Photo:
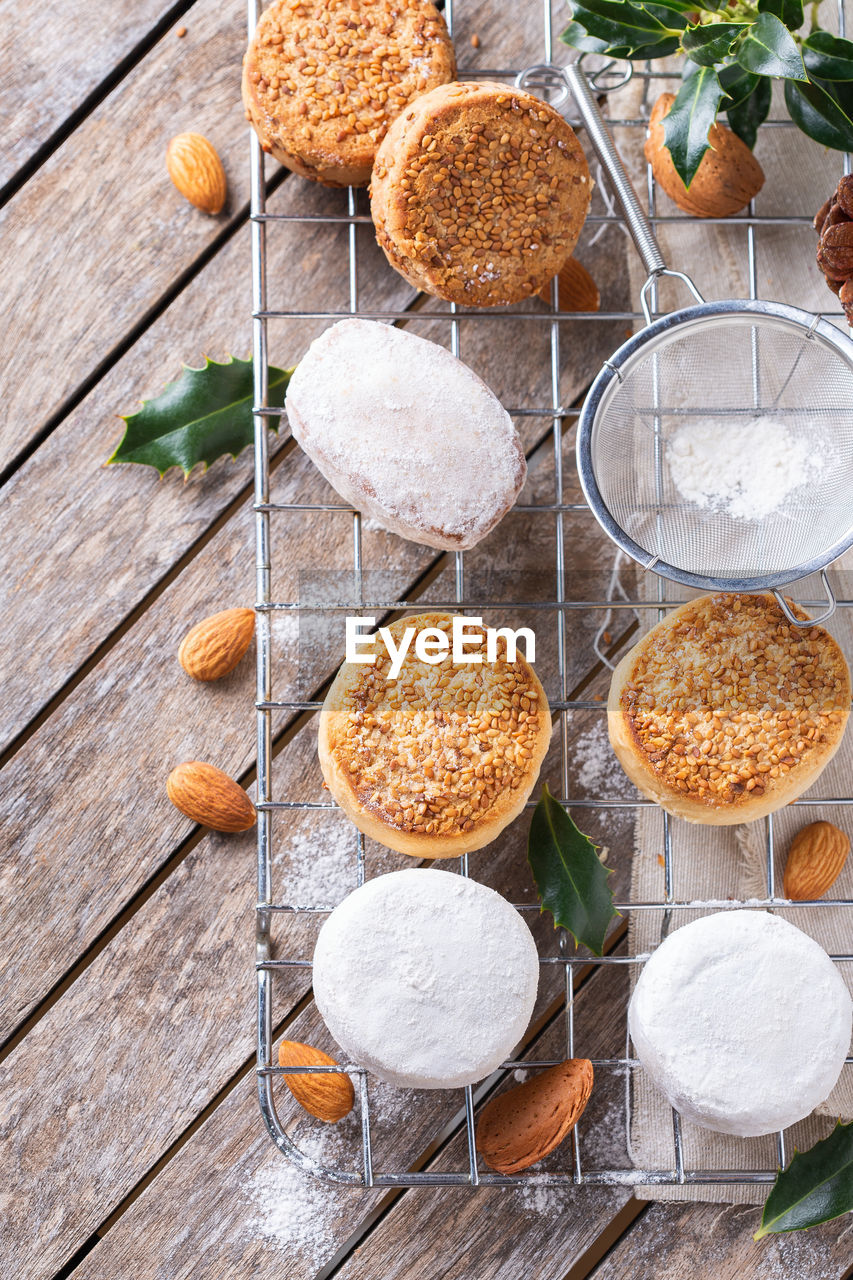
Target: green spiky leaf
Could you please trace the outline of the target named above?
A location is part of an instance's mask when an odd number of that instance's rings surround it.
[[[751,149],[755,147],[758,129],[767,117],[770,109],[772,93],[771,81],[766,77],[757,77],[757,83],[751,93],[734,105],[728,106],[723,101],[730,129]]]
[[[808,84],[787,81],[785,85],[785,100],[790,115],[801,131],[822,145],[839,150],[853,149],[853,86],[837,81],[822,81],[813,76]]]
[[[849,82],[853,81],[853,42],[847,39],[837,37],[823,30],[816,30],[808,36],[803,45],[803,56],[806,69],[810,77],[816,76],[823,80]]]
[[[807,77],[801,54],[792,35],[775,13],[763,12],[748,28],[745,36],[736,53],[736,61],[747,70],[756,74],[796,81],[806,81]]]
[[[727,56],[735,40],[742,32],[744,28],[742,23],[720,23],[688,27],[682,38],[682,48],[695,64],[713,67]]]
[[[226,454],[235,457],[253,442],[253,365],[251,359],[245,361],[230,357],[221,363],[205,358],[205,363],[200,369],[184,365],[179,379],[167,385],[158,396],[142,403],[141,409],[124,417],[126,428],[123,438],[108,463],[130,462],[154,467],[162,477],[173,466],[180,466],[186,478],[198,463],[205,467]],[[269,405],[275,408],[282,405],[292,371],[269,367]]]
[[[700,65],[685,78],[669,112],[664,119],[665,141],[677,173],[688,188],[708,147],[708,133],[715,120],[718,106],[724,94],[714,69]]]
[[[839,1122],[829,1136],[805,1152],[796,1152],[789,1165],[779,1173],[764,1207],[760,1228],[754,1237],[757,1241],[766,1235],[809,1228],[853,1211],[853,1123],[843,1124]]]
[[[785,26],[791,31],[796,31],[803,25],[804,17],[803,0],[758,0],[758,9],[760,13],[767,12],[771,13],[778,17]]]
[[[579,944],[585,945],[597,955],[601,955],[609,922],[617,913],[613,906],[613,894],[608,885],[609,872],[600,861],[594,843],[580,831],[563,807],[551,794],[546,783],[533,815],[528,842],[528,856],[542,910],[551,912],[556,926],[566,928]]]

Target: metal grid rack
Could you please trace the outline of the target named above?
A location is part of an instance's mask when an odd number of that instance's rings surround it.
[[[299,602],[273,600],[270,519],[274,512],[350,511],[353,531],[353,573],[363,583],[362,521],[358,512],[341,504],[271,502],[267,423],[283,411],[267,407],[268,325],[280,318],[333,321],[349,316],[397,322],[414,318],[409,310],[360,310],[356,228],[371,218],[357,212],[356,192],[349,188],[346,213],[332,216],[266,213],[264,157],[256,136],[251,134],[251,230],[252,234],[256,540],[258,848],[257,975],[258,988],[257,1075],[261,1111],[270,1134],[281,1150],[307,1173],[331,1182],[366,1187],[396,1187],[426,1185],[595,1185],[765,1183],[774,1179],[776,1169],[720,1170],[687,1167],[679,1115],[672,1111],[672,1163],[661,1168],[590,1168],[581,1158],[582,1141],[575,1126],[563,1169],[508,1177],[480,1169],[475,1148],[475,1106],[496,1080],[464,1089],[464,1106],[455,1125],[467,1135],[467,1158],[462,1169],[447,1172],[374,1169],[368,1075],[359,1065],[343,1064],[358,1086],[362,1135],[360,1168],[327,1169],[294,1145],[278,1118],[272,1089],[275,1075],[342,1069],[282,1067],[273,1063],[273,988],[276,972],[311,963],[303,959],[272,958],[272,922],[279,913],[314,916],[328,912],[328,906],[277,902],[272,885],[272,815],[290,810],[335,810],[335,806],[273,796],[273,713],[316,713],[322,702],[273,700],[271,622],[274,612],[299,613]],[[514,416],[540,417],[551,422],[555,487],[553,501],[522,509],[545,515],[555,525],[555,597],[549,601],[494,601],[468,598],[464,552],[452,553],[454,599],[429,602],[428,608],[481,612],[491,609],[550,609],[556,613],[559,698],[550,702],[560,721],[562,800],[573,808],[610,810],[652,807],[650,800],[599,800],[569,797],[568,715],[576,711],[605,712],[601,701],[569,697],[565,623],[570,611],[649,609],[649,599],[567,599],[564,592],[566,553],[564,519],[572,513],[589,512],[583,504],[563,500],[563,432],[580,410],[560,403],[560,323],[569,320],[642,321],[642,312],[560,313],[554,283],[551,314],[506,308],[496,312],[480,312],[449,305],[446,311],[452,353],[460,355],[459,319],[478,318],[482,324],[514,317],[549,325],[551,404],[544,406],[523,405],[509,409]],[[268,300],[265,258],[266,236],[282,221],[347,226],[349,306],[347,311],[276,311]],[[663,814],[663,896],[659,900],[618,902],[620,913],[661,911],[664,935],[675,913],[722,905],[676,898],[671,823]],[[542,957],[542,963],[563,966],[565,979],[565,1057],[575,1057],[574,972],[590,966],[642,965],[645,956],[606,954],[601,958],[571,955],[561,947],[560,957]],[[806,225],[812,221],[807,215],[757,216],[751,203],[747,215],[702,221],[745,228],[750,298],[757,297],[756,241],[761,225]],[[787,904],[777,893],[774,869],[774,821],[766,818],[766,896],[748,905],[775,909]],[[646,130],[649,92],[656,80],[673,78],[646,65],[632,74],[644,81],[643,116],[608,120],[609,124]],[[382,612],[423,610],[422,600],[365,600],[357,607]],[[550,0],[543,0],[543,63],[552,63],[555,33]],[[365,838],[353,828],[353,888],[365,879]],[[639,1061],[626,1057],[593,1060],[595,1067],[620,1071],[628,1082]],[[460,69],[460,78],[514,79],[521,69]],[[653,225],[687,221],[686,215],[655,215],[655,182],[648,168],[648,204]],[[659,618],[682,601],[664,598],[664,580],[658,579],[656,606]],[[853,796],[798,802],[801,807],[853,804]],[[853,899],[820,899],[797,907],[853,906]],[[500,1071],[550,1065],[527,1058],[504,1063]],[[248,0],[250,37],[262,7],[258,0]],[[590,214],[588,225],[620,222],[617,214]],[[776,1144],[779,1164],[787,1163],[786,1135],[780,1131]],[[452,36],[454,0],[445,0],[444,15]],[[346,612],[353,603],[309,606]],[[840,33],[844,34],[844,0],[837,0]],[[765,127],[794,128],[789,120],[770,120]],[[832,956],[839,963],[853,963],[853,954]],[[460,859],[459,872],[468,876],[467,856]],[[853,607],[853,599],[841,598],[839,608]],[[844,171],[849,173],[850,157],[844,156]]]

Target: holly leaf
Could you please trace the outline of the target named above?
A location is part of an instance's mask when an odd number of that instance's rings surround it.
[[[609,922],[617,913],[613,906],[613,894],[608,885],[609,871],[601,863],[593,842],[577,828],[570,816],[551,794],[546,784],[533,814],[528,841],[528,856],[543,914],[547,910],[554,916],[555,927],[563,927],[571,933],[578,945],[583,944],[597,955],[601,955]]]
[[[668,15],[680,23],[677,30],[670,29],[642,4],[632,3],[628,0],[584,0],[573,5],[573,20],[590,36],[606,42],[608,46],[635,50],[643,47],[656,46],[678,34],[679,29],[684,26],[684,19],[673,12]]]
[[[664,119],[665,142],[676,170],[687,188],[690,184],[708,147],[708,133],[716,117],[718,105],[724,94],[716,74],[712,68],[699,66],[685,78],[669,112]]]
[[[853,105],[850,86],[814,78],[806,84],[790,81],[785,83],[785,100],[790,116],[802,132],[824,146],[841,151],[853,149]]]
[[[749,28],[736,53],[737,62],[747,70],[760,75],[799,81],[808,81],[801,54],[791,34],[775,13],[763,12]]]
[[[844,1125],[839,1121],[832,1133],[805,1153],[797,1152],[786,1169],[779,1172],[763,1211],[761,1225],[753,1239],[758,1240],[769,1234],[805,1229],[833,1219],[853,1210],[853,1122]]]
[[[598,53],[604,53],[608,51],[608,42],[591,36],[577,21],[573,21],[561,34],[559,38],[562,42],[583,52]]]
[[[163,476],[173,466],[180,466],[186,478],[199,462],[206,466],[227,453],[235,457],[254,440],[252,411],[254,394],[252,359],[244,361],[230,357],[221,363],[206,358],[201,369],[184,365],[180,376],[152,400],[144,401],[141,410],[123,417],[127,427],[119,446],[108,460],[108,464],[129,462],[152,466]],[[285,393],[292,371],[269,367],[269,404],[274,407],[283,406]]]
[[[721,104],[725,110],[729,110],[743,101],[752,94],[756,87],[762,82],[762,78],[744,69],[734,61],[722,67],[718,72],[718,78],[728,101]]]
[[[772,82],[766,77],[758,77],[755,87],[747,97],[729,107],[723,103],[730,128],[750,149],[754,148],[757,136],[758,129],[767,117],[770,109],[772,93]]]
[[[758,0],[758,13],[772,13],[791,31],[796,31],[803,25],[804,17],[803,0]]]
[[[853,78],[853,41],[834,36],[824,30],[818,30],[811,33],[803,43],[803,59],[809,76],[815,76],[823,80],[850,82]]]
[[[698,65],[712,67],[727,56],[735,40],[744,28],[743,23],[714,23],[689,27],[682,38],[682,50]]]

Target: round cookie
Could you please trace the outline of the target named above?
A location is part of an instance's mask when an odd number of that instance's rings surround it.
[[[247,114],[265,149],[290,170],[332,187],[368,184],[377,148],[394,117],[416,96],[455,77],[455,56],[442,16],[428,0],[379,0],[371,5],[361,0],[275,0],[261,16],[243,62],[242,94]]]
[[[472,306],[495,306],[534,295],[557,273],[573,250],[588,212],[592,185],[583,151],[571,127],[552,107],[523,91],[490,81],[445,85],[424,94],[395,120],[378,151],[371,184],[371,210],[379,242],[389,261],[413,286],[444,299]]]
[[[484,1079],[510,1055],[527,1028],[536,998],[539,963],[534,939],[519,913],[494,890],[456,874],[428,869],[407,869],[368,880],[333,910],[319,932],[313,959],[313,989],[317,1006],[331,1034],[349,1058],[392,1085],[431,1089],[460,1087]]]
[[[534,671],[519,652],[510,664],[503,639],[499,641],[497,662],[487,663],[485,643],[469,643],[465,651],[483,658],[479,664],[453,663],[451,652],[435,665],[419,661],[412,642],[396,679],[390,677],[391,660],[382,642],[375,645],[376,664],[343,663],[329,691],[320,715],[318,748],[323,777],[334,799],[362,832],[386,847],[420,858],[446,858],[485,847],[521,812],[535,784],[550,742],[551,722],[546,696]],[[387,629],[398,647],[406,628],[434,628],[451,636],[452,616],[439,613],[400,618]]]
[[[608,701],[608,725],[611,744],[629,778],[645,794],[674,815],[700,824],[727,825],[756,820],[793,801],[811,786],[840,746],[850,709],[851,690],[848,666],[836,641],[821,626],[802,629],[790,625],[773,596],[702,595],[676,609],[628,651],[613,673]]]
[[[851,1040],[851,998],[837,968],[817,942],[780,917],[763,912],[739,910],[722,912],[688,923],[669,936],[646,962],[632,996],[628,1015],[629,1029],[638,1057],[656,1085],[683,1116],[708,1129],[741,1136],[757,1136],[785,1128],[801,1120],[827,1098],[839,1077]]]

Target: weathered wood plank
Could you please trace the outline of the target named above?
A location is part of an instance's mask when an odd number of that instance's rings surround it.
[[[176,6],[168,0],[141,0],[131,6],[98,6],[84,1],[70,4],[65,0],[48,0],[44,3],[26,0],[22,3],[7,2],[0,5],[0,20],[3,29],[2,54],[4,73],[0,87],[0,117],[5,122],[0,145],[0,188],[37,152],[161,20]],[[188,26],[192,16],[182,21]]]
[[[492,1280],[560,1280],[630,1197],[624,1188],[567,1187],[563,1189],[525,1188],[517,1192],[445,1189],[426,1196],[406,1194],[339,1270],[340,1280],[362,1280],[381,1275],[384,1280],[407,1280],[422,1276],[445,1280],[467,1280],[474,1275]],[[576,1053],[597,1057],[617,1056],[624,1045],[625,970],[610,969],[595,975],[577,1001]],[[613,1161],[625,1164],[624,1084],[617,1074],[600,1070],[580,1127],[581,1157],[591,1168]],[[563,1029],[558,1021],[539,1041],[533,1053],[546,1057],[564,1052]],[[536,1168],[570,1168],[570,1144],[566,1144]],[[464,1138],[461,1134],[433,1164],[444,1169],[457,1155]]]
[[[198,0],[184,40],[165,38],[68,139],[0,215],[0,228],[6,247],[8,307],[5,312],[7,395],[0,437],[0,468],[7,464],[179,276],[196,261],[248,196],[246,128],[239,97],[239,67],[246,38],[242,6],[223,7],[214,0]],[[229,180],[229,203],[217,220],[192,209],[174,190],[165,172],[164,157],[169,138],[186,128],[207,134],[221,154]],[[522,65],[541,56],[541,8],[530,0],[520,14],[494,37],[492,52],[505,65]],[[460,16],[460,40],[470,22],[486,22],[487,6],[477,3]],[[44,210],[52,211],[47,229]]]
[[[204,612],[246,598],[250,569],[245,550],[252,536],[247,522],[213,545],[200,562],[204,585],[191,585],[164,625],[155,612],[134,629],[7,766],[9,852],[0,879],[20,907],[7,926],[10,938],[27,938],[45,959],[40,969],[28,964],[13,943],[3,995],[2,1030],[10,1032],[164,860],[187,832],[169,808],[135,806],[140,770],[138,742],[146,742],[147,762],[206,753],[237,774],[252,761],[245,717],[250,697],[228,701],[221,689],[209,696],[218,716],[215,729],[201,703],[183,710],[187,691],[162,686],[163,654],[176,646],[184,626]],[[103,401],[130,397],[135,367],[150,359],[167,377],[180,318],[177,303],[73,417],[42,447],[12,485],[0,521],[8,519],[12,569],[3,602],[8,635],[18,635],[18,661],[8,669],[4,703],[17,714],[6,733],[62,682],[125,615],[144,590],[170,568],[236,490],[236,468],[223,463],[185,489],[177,475],[163,483],[134,467],[102,472],[97,464],[109,447],[103,438]],[[539,594],[553,592],[553,517],[512,515],[469,560],[474,588],[495,568],[512,572],[504,599],[531,591],[539,573]],[[288,562],[294,575],[273,585],[278,594],[294,596],[300,568],[315,575],[317,563],[344,569],[351,561],[349,516],[302,518],[280,514],[272,522],[277,568]],[[525,324],[510,333],[502,320],[465,334],[465,356],[503,389],[504,343],[510,340],[521,375],[514,371],[515,389],[544,399],[549,378],[541,347],[543,326]],[[279,290],[331,289],[329,245],[342,252],[341,234],[318,228],[309,234],[280,226],[271,237],[270,272]],[[397,568],[411,578],[431,560],[423,549],[374,531],[365,542],[365,569],[385,573],[380,593],[393,597],[404,589]],[[213,277],[193,284],[183,320],[225,334],[233,308],[219,306]],[[274,477],[274,495],[285,500],[330,494],[308,463],[295,453]],[[593,567],[609,565],[610,553],[587,512],[566,523],[574,556]],[[67,819],[62,847],[56,851],[54,797],[48,788],[33,796],[31,780],[48,764],[62,781]],[[579,324],[568,374],[576,388],[598,359],[596,331]],[[366,228],[359,258],[368,302],[396,288],[396,275],[371,272],[372,240]],[[314,664],[303,662],[293,696],[306,696],[337,664],[338,643]],[[88,850],[111,842],[117,806],[130,810],[127,842],[104,860],[92,860]],[[586,664],[593,619],[574,616],[573,671]],[[316,328],[282,322],[274,331],[273,352],[309,338]],[[236,243],[220,256],[231,297],[239,297],[240,262]],[[325,197],[305,184],[286,183],[274,208]],[[51,527],[53,540],[46,554],[27,532],[33,527]],[[554,498],[553,481],[545,477],[528,490],[540,502]],[[556,641],[556,614],[546,615],[546,652]],[[109,556],[110,573],[98,572],[98,591],[92,591],[93,565]],[[541,421],[520,421],[528,441],[543,430]],[[175,698],[181,703],[183,740],[174,738]],[[41,907],[34,927],[27,913],[28,891]],[[141,703],[133,682],[151,687],[150,703]],[[64,476],[61,503],[57,509],[56,474]],[[453,593],[445,578],[435,589],[445,597]],[[108,503],[92,503],[96,490],[109,495]],[[577,589],[590,594],[586,579]]]
[[[249,1056],[253,1031],[251,966],[252,836],[233,839],[208,835],[187,857],[3,1063],[0,1120],[0,1178],[38,1189],[37,1195],[18,1194],[6,1208],[2,1239],[3,1269],[14,1275],[26,1256],[31,1276],[47,1276],[82,1243]],[[516,824],[482,859],[477,873],[514,899],[528,888],[523,824]],[[322,795],[312,724],[283,753],[290,788],[313,800]],[[280,872],[284,875],[301,847],[336,855],[338,835],[330,840],[328,822],[340,830],[341,818],[325,814],[310,834],[303,825],[300,840],[279,839]],[[305,991],[305,975],[289,971],[277,983],[277,1021]],[[290,949],[310,957],[312,930],[293,938],[299,922],[278,921],[277,936],[291,935]],[[559,990],[560,970],[546,968],[539,1003],[553,999]],[[368,875],[406,861],[370,850]],[[554,944],[548,921],[534,917],[533,926],[544,948]],[[157,784],[157,761],[142,772],[146,787]],[[117,823],[110,837],[113,848],[123,839]],[[48,1122],[54,1135],[48,1145],[43,1137]],[[209,706],[212,739],[217,723]]]
[[[152,469],[133,466],[102,467],[121,436],[120,412],[130,413],[179,374],[182,362],[199,365],[204,353],[221,360],[229,353],[246,356],[250,343],[248,281],[250,254],[248,227],[241,230],[8,482],[0,509],[0,540],[6,552],[0,599],[9,637],[16,637],[17,660],[3,671],[0,748],[4,748],[205,532],[252,479],[251,453],[216,463],[204,474],[197,468],[187,485],[176,468],[161,482]],[[282,306],[312,308],[345,304],[347,236],[345,227],[310,228],[292,224],[272,227],[269,238],[269,274]],[[387,268],[367,227],[359,231],[359,257],[365,286],[381,304],[404,305],[413,292]],[[312,214],[345,209],[345,193],[328,193],[315,185],[296,180],[285,183],[270,201],[271,211]],[[324,326],[320,321],[281,323],[273,334],[272,359],[288,367]],[[248,572],[239,590],[243,599],[253,589]]]
[[[58,427],[6,487],[0,510],[0,541],[7,550],[0,602],[17,661],[4,671],[0,718],[0,750],[4,749],[163,576],[174,566],[251,478],[251,459],[216,464],[206,475],[195,473],[186,489],[176,472],[159,483],[153,473],[132,467],[102,471],[101,464],[119,438],[118,412],[129,412],[178,373],[181,361],[198,363],[203,352],[220,359],[229,351],[243,356],[248,351],[248,232],[240,231]],[[270,226],[268,248],[271,302],[285,309],[347,309],[346,232],[342,227]],[[462,324],[462,351],[509,404],[549,403],[547,324],[480,319]],[[380,256],[368,225],[358,232],[360,302],[363,307],[404,306],[413,293]],[[610,325],[577,322],[562,326],[566,395],[576,395],[611,345]],[[346,196],[290,179],[269,203],[273,212],[344,212]],[[323,323],[279,321],[271,327],[271,357],[283,364],[296,360]],[[626,287],[621,234],[615,256],[607,237],[584,255],[617,304]],[[507,60],[533,57],[540,25],[539,7],[531,2],[508,34]],[[31,228],[34,254],[41,247],[51,271],[58,270],[56,246],[46,246],[40,223]],[[447,342],[449,325],[413,320],[414,332]],[[474,23],[489,5],[463,6]],[[98,238],[89,228],[87,252],[99,253]],[[197,228],[200,215],[188,208],[179,213]],[[546,425],[527,421],[528,438]],[[65,336],[59,348],[63,360],[72,346]],[[19,436],[20,416],[6,414]],[[515,354],[512,362],[499,357],[510,346]],[[30,396],[39,382],[26,379]],[[526,46],[518,33],[530,29]]]
[[[242,8],[199,0],[183,41],[167,35],[92,113],[0,213],[0,229],[5,247],[7,305],[3,318],[6,410],[0,436],[0,467],[5,467],[213,240],[248,197],[246,127],[239,101],[239,65],[245,38]],[[207,134],[221,155],[229,181],[229,202],[217,219],[192,208],[175,190],[166,173],[164,156],[170,137],[186,128]]]
[[[6,1060],[4,1100],[0,1109],[0,1155],[28,1176],[40,1174],[47,1159],[55,1175],[36,1207],[21,1200],[29,1230],[54,1237],[44,1256],[47,1269],[77,1247],[249,1054],[252,1028],[249,968],[252,837],[234,841],[209,837],[191,852]],[[163,779],[171,763],[188,756],[210,757],[237,774],[252,760],[251,669],[248,665],[223,682],[206,688],[189,684],[172,657],[188,620],[233,599],[234,586],[248,570],[249,512],[231,520],[14,759],[7,772],[7,792],[14,801],[0,891],[6,902],[5,1020],[8,1026],[22,1014],[192,828],[165,798]],[[479,873],[513,899],[532,896],[523,849],[526,826],[522,821],[483,857]],[[276,796],[322,797],[312,725],[306,726],[276,762]],[[367,529],[364,564],[381,567],[385,579],[410,577],[423,551]],[[282,697],[335,667],[341,646],[321,641],[319,654],[302,644],[299,667],[285,662],[275,692]],[[276,840],[285,868],[294,851],[325,847],[305,826],[276,817]],[[306,531],[288,533],[291,574],[317,556],[316,521],[306,521]],[[303,498],[320,490],[313,468],[294,450],[286,477]],[[338,540],[325,528],[324,563],[348,565],[350,529],[344,523]],[[47,1154],[40,1136],[49,1115],[63,1114],[68,1121]],[[588,634],[579,624],[571,667],[577,675],[589,661]],[[64,1168],[81,1184],[78,1198],[57,1205]],[[23,1219],[8,1220],[10,1259],[23,1238]],[[543,947],[554,947],[556,938],[546,918],[533,917]],[[530,484],[533,497],[551,482],[545,465]],[[541,552],[535,537],[520,538],[534,567]],[[36,793],[31,779],[52,774],[62,782]],[[548,686],[555,680],[547,648],[540,668]],[[202,1074],[188,1091],[185,1075],[203,1062]],[[292,657],[293,638],[285,630],[283,658]],[[293,992],[287,985],[278,1016],[285,1015]],[[561,784],[552,760],[547,775],[555,789]],[[98,1196],[87,1190],[87,1177],[97,1179]],[[618,862],[624,887],[629,858]]]
[[[321,1183],[305,1177],[278,1153],[263,1131],[256,1100],[252,1075],[235,1089],[75,1271],[75,1280],[110,1280],[142,1270],[150,1280],[183,1280],[202,1271],[210,1279],[248,1280],[272,1266],[286,1280],[306,1280],[344,1248],[383,1196]],[[391,1242],[390,1250],[409,1259],[418,1251],[417,1274],[428,1280],[455,1273],[484,1280],[515,1280],[527,1271],[512,1270],[513,1239],[523,1235],[527,1254],[546,1231],[552,1270],[538,1270],[530,1274],[561,1277],[572,1247],[600,1232],[626,1193],[441,1191],[420,1189],[408,1192],[363,1250],[372,1253],[378,1236]],[[374,1081],[370,1086],[378,1168],[405,1167],[460,1107],[459,1091],[413,1092],[391,1089]],[[358,1161],[359,1124],[355,1115],[334,1130],[303,1117],[281,1089],[280,1106],[283,1119],[299,1145],[330,1163],[340,1161],[353,1168]],[[611,972],[596,975],[577,999],[577,1029],[584,1042],[612,1051],[623,1032],[617,1015],[619,978]],[[313,1005],[287,1028],[288,1037],[324,1043]],[[596,1102],[589,1105],[588,1139],[613,1103],[611,1088],[604,1081]],[[460,1239],[469,1224],[474,1229],[468,1271],[449,1270]],[[535,1042],[533,1053],[560,1051],[560,1029],[555,1027]],[[393,1261],[388,1268],[363,1273],[373,1276],[399,1274]]]
[[[853,1227],[848,1216],[805,1232],[769,1237],[757,1243],[751,1240],[761,1218],[757,1207],[707,1204],[678,1204],[661,1202],[650,1204],[641,1217],[594,1272],[589,1280],[681,1280],[688,1275],[695,1275],[698,1259],[702,1274],[720,1280],[836,1280],[846,1275],[853,1259]]]
[[[252,523],[247,511],[231,521],[10,762],[5,771],[7,853],[0,870],[0,892],[5,898],[4,933],[8,940],[4,983],[0,998],[0,1027],[8,1034],[193,828],[171,808],[161,787],[168,768],[182,758],[210,758],[238,777],[251,763],[254,746],[250,720],[252,677],[248,664],[228,680],[201,689],[187,681],[173,657],[188,622],[244,597]],[[336,667],[342,648],[339,616],[332,631],[295,651],[286,618],[277,630],[275,695],[280,698],[309,696]],[[276,587],[286,599],[296,593],[300,570],[315,565],[321,535],[325,565],[344,569],[352,562],[349,520],[320,525],[317,517],[289,518],[276,535],[287,539],[289,576],[277,579]],[[366,574],[380,565],[381,586],[394,596],[431,560],[424,549],[369,529],[363,538]],[[322,499],[327,491],[309,462],[295,450],[277,477],[280,496]],[[516,542],[517,577],[547,565],[548,550],[531,531],[545,516],[526,517],[529,534]],[[590,619],[570,616],[570,674],[576,678],[589,664]],[[544,633],[540,667],[550,692],[555,692],[554,656],[557,634],[553,626]],[[506,523],[493,537],[494,558],[499,564],[517,526]],[[547,494],[551,476],[545,464],[534,476]],[[31,781],[37,777],[56,778],[56,783],[35,791]],[[62,811],[62,841],[57,840],[57,807]],[[589,520],[582,521],[585,534],[593,533]],[[109,850],[109,856],[93,856],[92,850]],[[589,543],[590,559],[600,542]]]

